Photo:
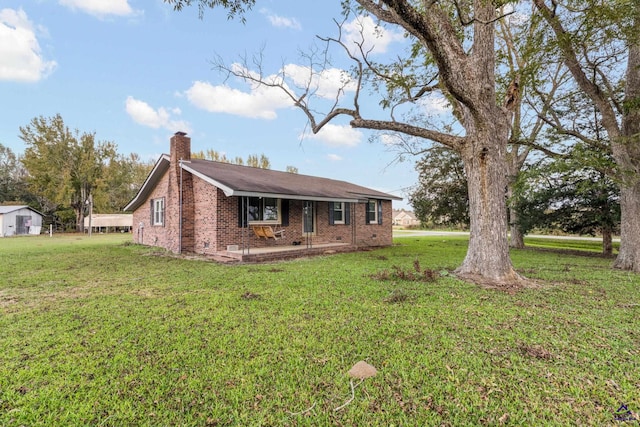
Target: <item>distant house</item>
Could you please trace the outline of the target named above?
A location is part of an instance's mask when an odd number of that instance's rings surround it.
[[[89,217],[87,215],[84,219],[84,229],[88,231],[90,226],[93,232],[103,232],[107,233],[112,232],[130,232],[133,224],[133,214],[93,214]]]
[[[8,237],[16,235],[37,235],[41,233],[43,215],[39,212],[26,205],[16,205],[12,206],[0,206],[0,237]]]
[[[170,139],[170,155],[163,155],[157,162],[136,196],[123,210],[133,212],[134,240],[138,243],[162,247],[175,253],[186,252],[251,260],[297,256],[325,251],[346,251],[364,247],[388,246],[392,244],[392,201],[401,198],[378,191],[342,181],[191,158],[191,139],[179,131]]]
[[[404,208],[399,210],[393,210],[393,225],[400,226],[416,226],[420,225],[420,222],[412,211],[406,211]]]

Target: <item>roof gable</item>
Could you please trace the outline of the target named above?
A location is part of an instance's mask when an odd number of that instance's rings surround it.
[[[169,155],[163,154],[156,163],[136,195],[123,209],[123,211],[132,211],[138,208],[148,197],[169,168],[170,164],[170,160]]]
[[[6,206],[0,206],[0,214],[5,214],[13,212],[19,210],[23,209],[27,209],[32,211],[42,216],[43,214],[34,209],[27,205],[8,205]]]

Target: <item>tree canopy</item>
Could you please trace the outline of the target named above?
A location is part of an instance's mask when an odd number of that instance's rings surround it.
[[[71,131],[65,124],[61,114],[47,118],[42,116],[32,119],[28,125],[20,128],[20,136],[27,146],[22,161],[25,170],[24,179],[31,193],[37,197],[43,212],[55,214],[54,222],[65,223],[72,211],[74,227],[78,232],[84,230],[84,219],[89,207],[88,203],[92,198],[96,212],[109,213],[118,212],[136,193],[152,167],[152,163],[142,163],[137,155],[124,156],[117,153],[115,143],[97,141],[94,133]]]

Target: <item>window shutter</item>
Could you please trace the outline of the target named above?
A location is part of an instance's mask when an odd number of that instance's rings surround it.
[[[245,198],[241,197],[237,197],[238,203],[238,226],[239,228],[243,228],[247,226],[247,217],[246,219],[248,206],[246,206],[246,202]],[[243,201],[245,205],[243,210]]]
[[[369,202],[367,200],[364,204],[365,214],[365,224],[369,224],[370,220],[369,206]]]
[[[382,200],[377,200],[379,201],[376,201],[378,216],[378,224],[381,225],[382,223]]]
[[[334,215],[334,202],[330,202],[328,203],[329,215],[329,225],[333,225],[335,224]]]
[[[161,220],[162,226],[164,227],[166,223],[165,221],[166,211],[166,206],[165,199],[163,196],[162,201],[162,210],[161,215],[162,213]]]
[[[288,226],[289,224],[289,200],[287,199],[282,199],[281,202],[281,217],[282,215],[281,221],[281,225],[284,226]]]
[[[344,217],[345,225],[349,225],[350,223],[350,209],[351,203],[344,203]]]
[[[152,226],[154,225],[154,201],[152,198],[150,201],[150,221],[149,225]]]

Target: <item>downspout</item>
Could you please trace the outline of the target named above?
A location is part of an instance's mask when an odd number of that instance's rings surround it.
[[[356,212],[358,204],[358,202],[354,203],[353,202],[353,206],[350,211],[352,228],[352,243],[357,249],[357,234],[356,232],[357,228],[356,219],[357,217]]]
[[[184,159],[180,158],[179,163],[180,168],[179,179],[179,222],[178,227],[179,237],[178,235],[179,244],[178,253],[181,254],[182,246],[182,231],[183,201],[183,190],[182,181],[183,177],[182,174],[183,170],[182,169],[182,163]]]
[[[243,227],[243,236],[244,236],[246,232],[247,244],[247,253],[249,256],[250,252],[250,237],[249,230],[249,197],[247,196],[243,198],[244,213],[245,211],[246,213],[246,227]],[[245,200],[246,202],[246,206],[244,206]]]

